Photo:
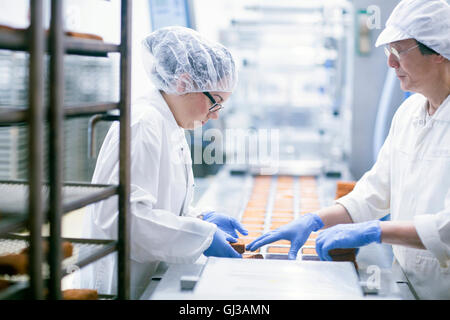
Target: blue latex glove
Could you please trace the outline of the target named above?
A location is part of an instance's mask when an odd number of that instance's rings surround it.
[[[316,239],[316,251],[320,259],[330,261],[332,260],[328,253],[329,250],[340,248],[355,248],[367,245],[373,242],[381,243],[381,232],[380,225],[378,220],[365,222],[361,223],[340,224],[329,228],[321,232]]]
[[[225,257],[236,258],[240,258],[242,257],[236,250],[232,248],[229,242],[235,243],[237,240],[218,228],[217,229],[214,235],[213,240],[209,248],[204,251],[205,256]]]
[[[291,246],[288,255],[288,259],[292,260],[296,259],[298,251],[308,238],[311,232],[321,229],[324,225],[320,217],[316,214],[312,213],[308,213],[290,223],[269,232],[256,239],[247,246],[247,250],[254,251],[267,244],[283,239],[291,241]]]
[[[203,214],[203,220],[216,224],[220,229],[235,238],[239,237],[235,230],[239,232],[244,235],[248,235],[248,231],[243,227],[239,221],[232,217],[223,214],[217,213],[213,211]]]

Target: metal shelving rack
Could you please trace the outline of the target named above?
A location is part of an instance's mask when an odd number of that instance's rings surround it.
[[[61,230],[62,217],[65,213],[102,200],[114,195],[118,195],[119,220],[118,240],[68,239],[83,250],[82,244],[96,244],[100,248],[83,254],[83,259],[76,261],[78,268],[84,266],[101,258],[114,251],[118,251],[118,288],[117,299],[130,299],[130,246],[129,241],[130,153],[131,41],[131,0],[121,0],[121,43],[117,45],[94,40],[72,38],[65,35],[63,29],[63,0],[51,0],[51,9],[50,32],[46,35],[43,23],[43,0],[32,0],[30,4],[30,27],[25,30],[0,30],[0,49],[29,52],[29,105],[27,109],[0,108],[0,126],[28,125],[28,181],[0,181],[0,189],[5,196],[0,201],[0,237],[9,239],[13,236],[7,234],[24,227],[28,229],[30,235],[16,241],[28,242],[29,248],[29,281],[15,285],[1,292],[0,299],[23,297],[35,299],[61,299],[61,280],[67,273],[63,268],[61,248],[62,243]],[[120,113],[119,185],[68,184],[63,182],[63,119],[103,113],[118,109]],[[120,102],[86,104],[77,106],[63,106],[64,86],[63,54],[98,56],[105,56],[109,53],[120,53]],[[43,265],[42,230],[43,222],[48,220],[50,226],[48,264],[50,276],[46,280],[43,275]],[[50,57],[50,96],[48,109],[44,105],[44,56],[47,52]],[[47,159],[44,154],[44,125],[47,121],[49,128],[49,145]],[[43,175],[44,160],[49,162],[49,172],[48,183]],[[44,296],[46,286],[49,294]]]

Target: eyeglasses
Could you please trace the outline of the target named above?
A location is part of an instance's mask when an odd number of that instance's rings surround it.
[[[415,48],[419,47],[419,45],[416,45],[410,48],[399,52],[398,50],[394,48],[389,46],[390,45],[386,45],[384,48],[385,53],[388,58],[390,57],[390,54],[393,54],[397,60],[400,60],[400,55],[403,54],[404,54]]]
[[[204,95],[207,96],[210,101],[211,101],[212,105],[209,109],[209,112],[213,113],[220,110],[224,108],[222,104],[217,102],[216,101],[213,97],[209,92],[203,92]]]

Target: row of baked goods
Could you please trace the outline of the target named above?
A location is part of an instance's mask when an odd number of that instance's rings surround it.
[[[29,247],[26,247],[17,252],[3,253],[5,254],[0,255],[0,291],[4,290],[24,280],[17,280],[17,278],[28,274],[29,262]],[[62,291],[62,296],[64,300],[98,300],[98,294],[97,290],[87,289],[68,289]],[[61,247],[63,260],[64,259],[71,257],[74,251],[74,247],[72,243],[64,240]],[[47,240],[42,243],[43,254],[48,257],[49,249],[49,244]]]

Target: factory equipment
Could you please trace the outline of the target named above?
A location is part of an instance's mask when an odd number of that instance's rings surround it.
[[[306,1],[302,2],[290,1],[267,1],[263,2],[248,2],[243,7],[243,11],[231,21],[231,25],[220,33],[221,42],[232,50],[240,64],[240,76],[239,85],[229,102],[231,111],[226,114],[226,128],[243,127],[254,129],[276,130],[279,134],[279,160],[282,168],[284,161],[295,161],[295,167],[299,166],[304,159],[306,168],[312,165],[315,169],[332,171],[337,162],[343,161],[350,153],[349,135],[351,117],[349,95],[351,88],[351,79],[348,75],[347,68],[352,62],[353,16],[351,3],[347,1]],[[237,151],[228,149],[227,156]]]

